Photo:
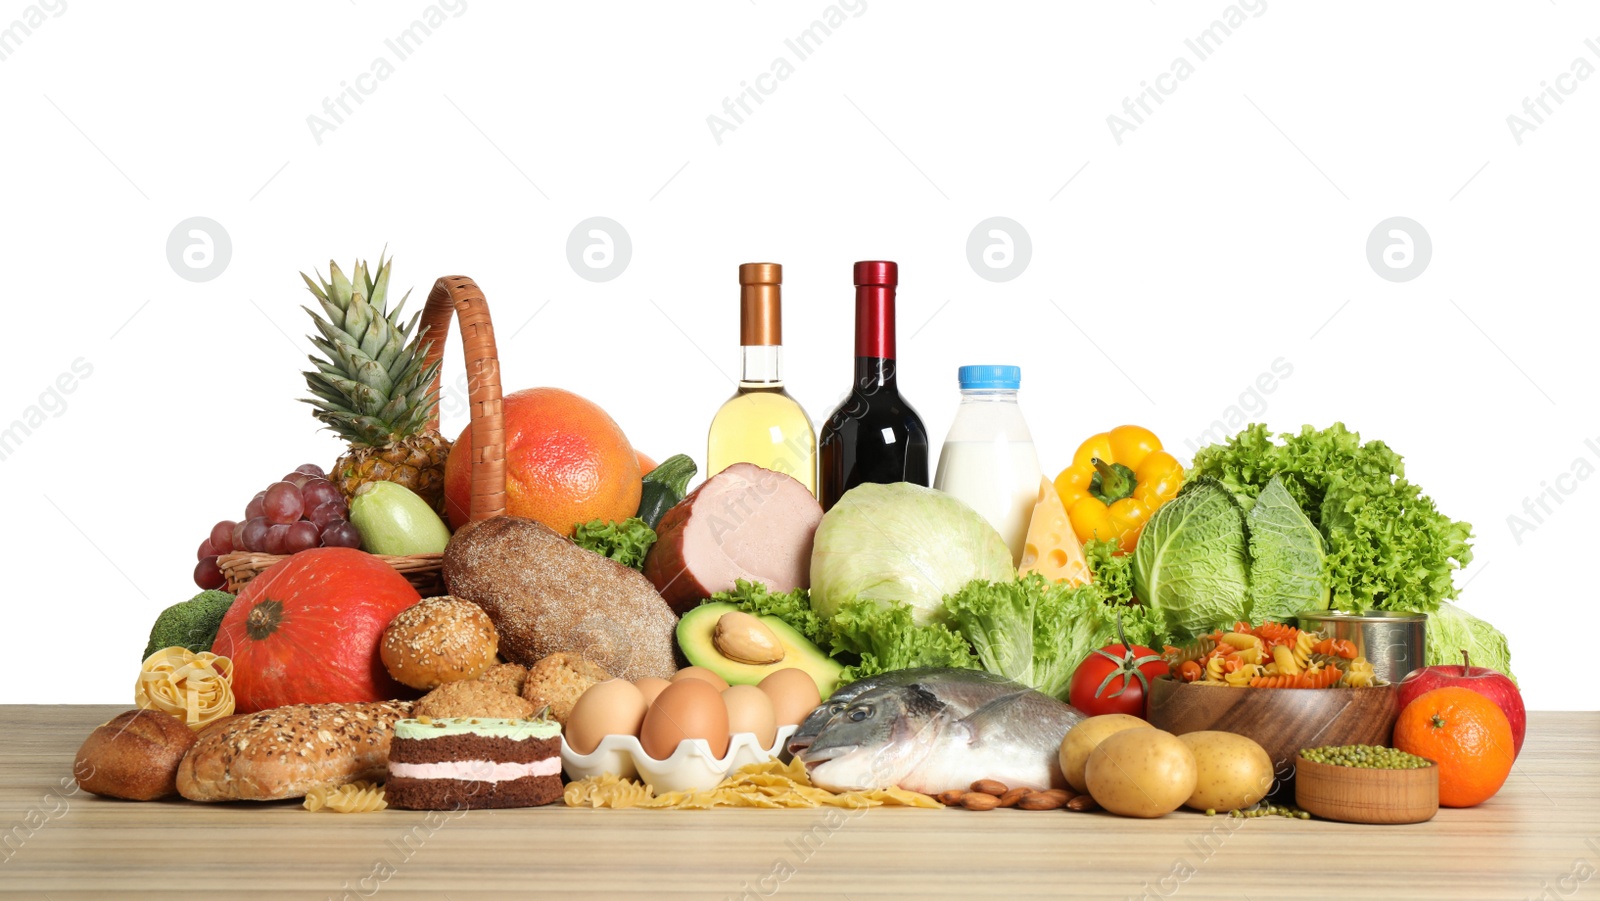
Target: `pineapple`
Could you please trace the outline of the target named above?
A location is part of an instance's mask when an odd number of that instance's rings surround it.
[[[366,263],[358,260],[350,279],[330,260],[330,283],[302,275],[326,317],[306,307],[321,335],[310,338],[322,355],[309,357],[317,370],[305,373],[315,417],[351,444],[349,451],[338,459],[328,477],[350,499],[363,483],[393,481],[414,491],[443,516],[444,512],[444,470],[451,443],[428,425],[439,400],[434,386],[439,364],[424,365],[428,344],[420,334],[412,339],[418,316],[402,326],[400,318],[406,297],[391,312],[385,308],[392,261],[381,258],[375,279],[370,275]]]

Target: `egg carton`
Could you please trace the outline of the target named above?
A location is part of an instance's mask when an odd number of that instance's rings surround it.
[[[736,733],[731,736],[728,752],[719,759],[712,754],[709,743],[702,739],[684,739],[666,760],[657,760],[646,754],[636,736],[617,734],[604,737],[595,750],[585,755],[576,754],[562,736],[561,757],[567,777],[574,781],[611,773],[627,779],[637,779],[653,787],[657,794],[675,791],[693,791],[713,788],[736,769],[754,763],[764,762],[780,756],[797,726],[789,725],[778,728],[772,747],[763,748],[753,733]]]

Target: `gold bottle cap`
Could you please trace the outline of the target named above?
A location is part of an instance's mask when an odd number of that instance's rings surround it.
[[[782,345],[781,301],[782,266],[775,263],[744,263],[739,268],[741,307],[741,346],[769,345],[773,346]]]

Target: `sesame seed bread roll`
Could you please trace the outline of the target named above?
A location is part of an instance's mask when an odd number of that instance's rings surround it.
[[[443,575],[450,594],[478,604],[493,620],[500,634],[500,654],[510,661],[530,666],[559,651],[581,655],[619,678],[631,680],[648,676],[668,679],[676,670],[673,647],[677,616],[642,574],[583,548],[539,522],[518,517],[502,516],[467,524],[454,534],[443,558]]]

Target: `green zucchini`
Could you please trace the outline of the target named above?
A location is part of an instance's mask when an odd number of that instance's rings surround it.
[[[640,505],[636,515],[652,528],[656,527],[664,514],[686,496],[689,482],[698,472],[695,462],[688,455],[678,454],[664,460],[654,469],[643,477]]]

